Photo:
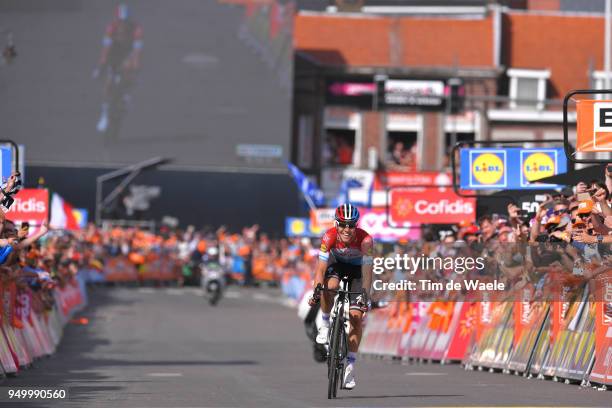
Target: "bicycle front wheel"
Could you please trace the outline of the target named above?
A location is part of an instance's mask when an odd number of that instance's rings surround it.
[[[329,354],[328,393],[328,399],[335,398],[339,381],[340,347],[340,339],[342,327],[342,318],[339,314],[334,320],[332,327],[332,334],[329,346],[330,347]]]

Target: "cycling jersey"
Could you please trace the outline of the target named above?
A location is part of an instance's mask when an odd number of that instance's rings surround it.
[[[107,26],[103,42],[103,52],[100,60],[101,65],[108,63],[108,65],[115,69],[134,51],[141,51],[143,44],[143,34],[142,27],[138,24],[130,21],[126,22],[120,21],[113,21]]]
[[[372,244],[372,238],[366,231],[360,228],[356,228],[355,234],[351,242],[347,244],[343,243],[338,236],[336,226],[326,231],[322,238],[321,247],[319,253],[319,259],[323,261],[328,261],[331,253],[337,262],[354,265],[371,264]]]

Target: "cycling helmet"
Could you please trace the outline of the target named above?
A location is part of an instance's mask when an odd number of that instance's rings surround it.
[[[338,207],[335,212],[335,220],[338,222],[349,223],[356,224],[359,219],[360,215],[357,207],[353,205],[348,203],[344,203]]]
[[[127,5],[125,4],[121,4],[116,7],[115,13],[115,17],[119,20],[123,20],[124,21],[129,19],[130,17],[130,11]]]

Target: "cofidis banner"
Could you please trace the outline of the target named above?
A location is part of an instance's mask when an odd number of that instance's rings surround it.
[[[460,149],[461,170],[460,179],[460,185],[462,189],[480,190],[489,189],[493,190],[506,189],[530,189],[553,188],[560,186],[540,183],[531,183],[537,180],[562,173],[567,172],[567,161],[562,148],[473,148],[473,149]]]

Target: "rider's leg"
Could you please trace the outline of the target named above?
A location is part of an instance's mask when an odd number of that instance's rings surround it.
[[[333,306],[334,294],[327,291],[323,291],[321,298],[321,304],[322,324],[319,328],[316,340],[316,343],[321,344],[326,344],[327,342],[328,335],[330,323],[330,313]],[[335,276],[330,276],[325,280],[324,284],[324,288],[334,290],[339,287],[339,279]]]
[[[347,389],[352,389],[356,386],[355,373],[355,369],[354,365],[356,361],[357,353],[362,334],[362,325],[363,311],[355,309],[350,309],[349,314],[350,328],[348,342],[348,348],[347,363],[344,374],[344,387]]]
[[[109,97],[112,78],[112,74],[108,74],[106,77],[103,89],[103,100],[101,108],[101,114],[97,126],[98,131],[103,132],[105,131],[108,125],[108,119]]]
[[[339,280],[336,276],[332,276],[327,278],[324,284],[324,288],[329,290],[324,291],[321,297],[321,307],[322,313],[326,314],[330,313],[333,306],[333,302],[335,293],[329,291],[332,290],[337,290],[339,286]]]
[[[348,343],[348,348],[349,352],[357,353],[361,339],[362,335],[362,324],[363,312],[360,310],[351,309],[349,313],[350,327]]]

